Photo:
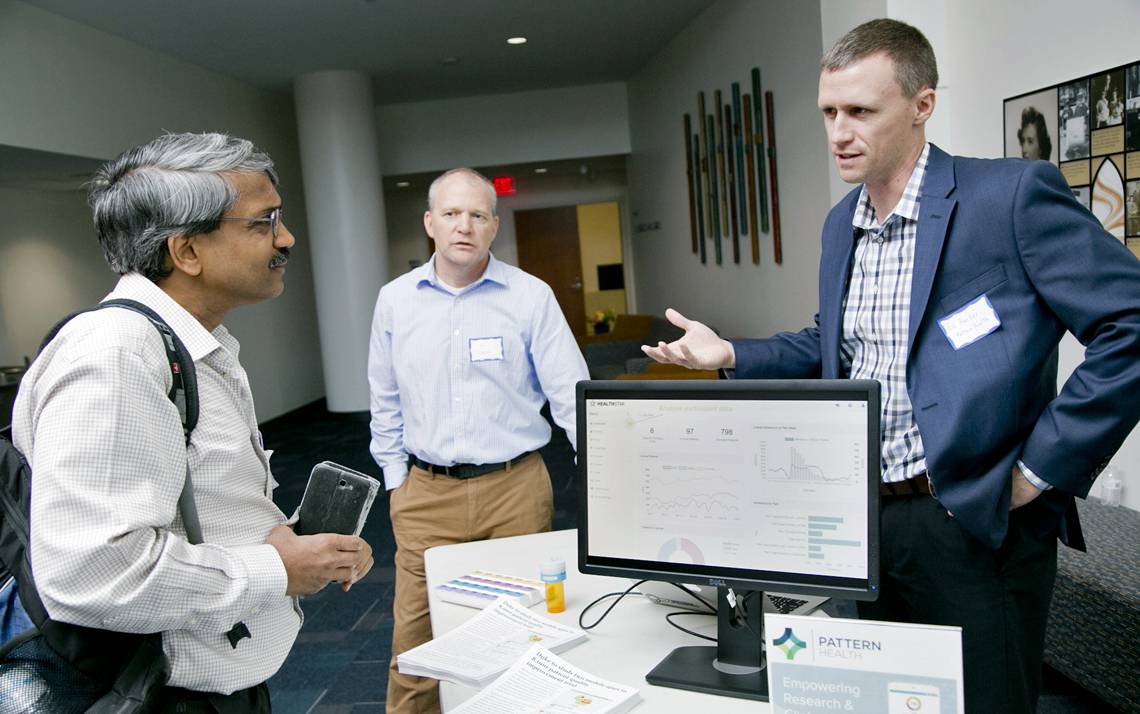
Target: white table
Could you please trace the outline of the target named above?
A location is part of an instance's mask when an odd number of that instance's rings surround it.
[[[685,634],[669,625],[663,616],[670,610],[639,597],[628,597],[618,604],[598,627],[590,631],[587,640],[560,654],[564,659],[593,674],[639,689],[643,702],[635,711],[666,714],[670,712],[689,713],[714,710],[720,714],[743,712],[767,714],[770,710],[768,703],[649,685],[643,677],[677,646],[713,644]],[[547,613],[543,604],[534,605],[533,610],[565,624],[577,626],[580,611],[601,594],[625,590],[632,582],[626,579],[583,575],[577,571],[577,530],[562,531],[438,547],[424,553],[433,633],[437,635],[449,631],[477,614],[478,610],[438,600],[430,587],[478,569],[537,579],[541,562],[551,556],[567,561],[566,611],[555,616]],[[440,688],[442,708],[445,712],[477,693],[473,689],[442,681]],[[687,617],[681,624],[715,636],[716,618]],[[587,622],[592,622],[605,608],[609,601],[591,609]]]

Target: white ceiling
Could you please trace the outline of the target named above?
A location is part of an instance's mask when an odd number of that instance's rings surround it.
[[[88,0],[26,0],[30,4],[176,57],[265,88],[287,91],[294,77],[305,72],[334,69],[358,69],[374,77],[377,104],[499,93],[627,80],[714,0],[116,0],[107,3]],[[525,35],[529,43],[509,47],[507,37]]]

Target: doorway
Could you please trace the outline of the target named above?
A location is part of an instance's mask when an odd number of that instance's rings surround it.
[[[594,333],[594,315],[599,312],[611,317],[626,312],[620,216],[618,202],[605,202],[560,207],[515,211],[514,216],[518,266],[546,282],[551,288],[574,335],[580,337]]]

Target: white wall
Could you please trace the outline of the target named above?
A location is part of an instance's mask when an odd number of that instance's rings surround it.
[[[660,229],[633,235],[639,311],[660,314],[670,305],[721,330],[724,335],[763,335],[809,325],[818,305],[818,267],[821,223],[830,205],[825,139],[816,104],[818,63],[821,52],[820,11],[818,3],[789,0],[722,0],[706,10],[629,82],[632,155],[629,164],[630,200],[634,224],[660,222]],[[761,260],[758,266],[751,263],[749,238],[741,237],[741,265],[732,264],[730,241],[724,241],[726,264],[715,266],[711,242],[706,266],[691,251],[682,124],[683,113],[696,117],[698,90],[705,90],[707,111],[714,111],[713,90],[719,88],[730,103],[732,81],[740,82],[742,92],[750,92],[750,69],[760,66],[764,88],[774,92],[783,255],[783,265],[774,265],[771,234],[760,234]]]
[[[1099,0],[1093,5],[1080,8],[1062,0],[953,0],[941,0],[945,13],[944,47],[939,49],[940,70],[955,88],[954,104],[950,113],[951,152],[993,158],[1003,155],[1003,99],[1140,59],[1135,36],[1140,24],[1140,4],[1133,0]],[[1111,463],[1126,471],[1124,503],[1140,510],[1140,432],[1134,431]],[[1061,345],[1061,376],[1062,382],[1083,357],[1083,348],[1069,335]],[[929,2],[893,0],[902,12],[909,5],[921,8]],[[907,21],[909,15],[904,12],[896,17]],[[1099,494],[1100,483],[1092,491]]]
[[[626,154],[630,147],[625,83],[608,83],[585,86],[378,106],[377,117],[382,166],[386,176],[444,170],[458,166],[494,166],[557,159]]]
[[[265,420],[323,396],[312,283],[305,237],[305,220],[293,109],[290,97],[261,91],[225,76],[196,67],[15,0],[0,0],[0,144],[105,159],[167,131],[222,131],[249,138],[271,154],[279,166],[287,222],[299,239],[282,298],[233,311],[225,322],[242,343],[242,362],[247,366],[260,420]],[[114,278],[100,257],[81,261],[68,252],[84,236],[95,243],[89,221],[79,228],[78,217],[69,207],[62,216],[19,216],[19,202],[0,224],[0,244],[16,260],[3,269],[22,278],[27,289],[15,292],[5,283],[0,306],[8,332],[6,353],[27,351],[28,334],[45,331],[62,313],[87,305]],[[29,196],[29,204],[52,205],[63,197]],[[51,292],[50,287],[63,282],[68,275],[66,291]],[[36,234],[36,250],[25,247],[31,234]],[[13,344],[13,318],[21,334]]]
[[[430,257],[431,253],[423,226],[423,215],[426,209],[426,188],[409,187],[386,190],[384,196],[388,243],[388,268],[390,273],[389,280],[408,271],[411,267],[409,261],[424,262]],[[497,246],[493,249],[498,253]]]
[[[0,327],[4,328],[4,350],[0,354],[0,362],[7,365],[22,364],[24,357],[34,357],[44,334],[53,322],[79,307],[95,303],[112,289],[118,277],[105,267],[101,251],[91,226],[91,216],[83,193],[79,191],[49,191],[28,189],[0,188],[0,215],[5,217],[0,229],[0,313],[3,317]]]

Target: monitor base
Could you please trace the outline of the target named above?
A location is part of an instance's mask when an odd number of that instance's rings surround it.
[[[768,691],[767,674],[764,668],[745,674],[729,674],[719,670],[715,665],[718,650],[716,646],[689,646],[675,649],[651,671],[646,676],[646,681],[650,684],[706,693],[768,702]]]

